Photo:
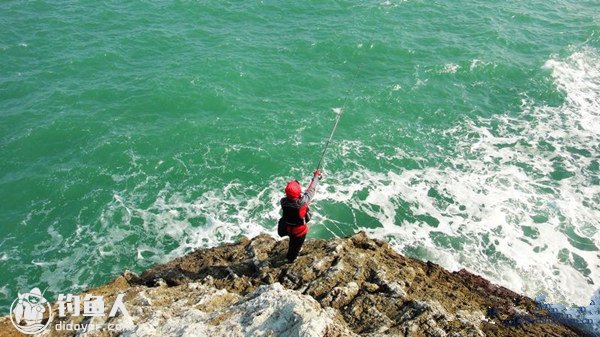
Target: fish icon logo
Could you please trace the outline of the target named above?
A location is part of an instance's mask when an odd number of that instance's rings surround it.
[[[28,293],[18,293],[18,298],[13,301],[10,310],[11,321],[17,330],[25,334],[35,334],[44,331],[49,325],[52,319],[52,311],[50,305],[41,292],[39,288],[35,287]]]

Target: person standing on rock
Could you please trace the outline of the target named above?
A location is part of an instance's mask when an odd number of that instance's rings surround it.
[[[306,191],[303,193],[300,185],[297,180],[290,180],[287,184],[285,190],[286,197],[282,198],[280,202],[282,209],[282,216],[279,220],[278,225],[278,233],[281,237],[290,236],[288,251],[286,256],[289,262],[293,262],[297,257],[301,249],[308,231],[307,223],[310,221],[311,217],[309,206],[315,194],[318,182],[322,177],[322,173],[318,170],[313,171],[313,177]]]

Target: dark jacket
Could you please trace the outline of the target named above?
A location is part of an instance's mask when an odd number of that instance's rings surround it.
[[[285,197],[280,200],[280,204],[282,208],[282,216],[279,221],[278,228],[278,233],[280,236],[291,235],[298,237],[306,235],[308,231],[308,227],[306,224],[310,221],[311,217],[309,206],[315,194],[319,179],[315,175],[308,187],[301,197],[297,199],[290,199]]]

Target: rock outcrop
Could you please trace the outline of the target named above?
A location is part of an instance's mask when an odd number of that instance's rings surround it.
[[[402,256],[389,247],[386,242],[370,239],[362,232],[348,238],[331,240],[308,240],[296,262],[286,263],[287,240],[277,240],[267,235],[260,235],[250,240],[243,238],[240,242],[197,251],[150,269],[139,275],[127,272],[109,284],[93,289],[89,293],[103,295],[108,303],[119,293],[124,293],[129,316],[78,318],[60,318],[65,322],[81,324],[92,323],[100,329],[76,332],[80,336],[366,336],[584,336],[572,328],[543,319],[546,315],[532,300],[463,270],[452,273],[435,264]],[[0,321],[0,335],[18,334],[6,318]],[[42,335],[75,335],[72,331],[49,330]]]

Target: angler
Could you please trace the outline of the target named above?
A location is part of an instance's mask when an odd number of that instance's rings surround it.
[[[285,190],[286,197],[282,198],[280,202],[283,214],[278,223],[278,234],[283,237],[290,236],[288,251],[286,256],[289,262],[293,262],[297,257],[305,240],[308,229],[307,225],[311,218],[309,206],[316,192],[316,188],[319,180],[323,178],[320,170],[314,170],[311,182],[303,194],[300,184],[297,180],[290,180],[287,184]]]

